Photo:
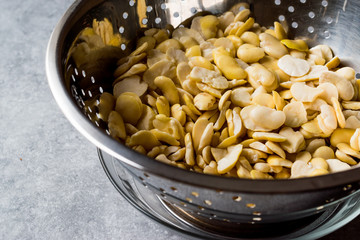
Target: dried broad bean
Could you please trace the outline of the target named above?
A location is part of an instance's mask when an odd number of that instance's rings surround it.
[[[126,92],[124,93],[123,93],[117,98],[116,103],[115,110],[119,113],[120,113],[125,122],[128,123],[135,125],[140,118],[142,114],[143,109],[143,105],[140,98],[134,93],[130,92]]]
[[[250,15],[249,4],[238,4],[236,8],[219,16],[211,15],[196,16],[191,21],[190,28],[185,27],[158,29],[154,28],[148,29],[136,41],[137,48],[129,55],[117,61],[114,73],[113,93],[104,93],[94,99],[88,108],[95,113],[97,118],[107,122],[110,135],[136,151],[163,162],[189,170],[208,174],[255,179],[278,179],[316,176],[345,170],[359,164],[360,154],[360,111],[359,94],[360,80],[356,80],[354,68],[341,66],[340,58],[334,55],[328,45],[318,45],[309,49],[306,41],[289,39],[285,28],[278,22],[274,22],[274,29],[268,29],[259,25]],[[100,22],[95,21],[92,29],[88,28],[81,37],[85,44],[100,47],[107,45],[120,46],[120,39],[114,35],[108,21]],[[73,51],[77,59],[78,51]],[[240,11],[239,6],[245,7]]]

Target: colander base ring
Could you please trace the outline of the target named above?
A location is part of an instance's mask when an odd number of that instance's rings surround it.
[[[311,231],[327,220],[336,210],[337,206],[324,212],[309,216],[299,219],[285,222],[269,223],[264,224],[251,222],[249,223],[228,223],[225,229],[223,221],[219,221],[214,225],[214,219],[212,223],[209,223],[206,218],[201,218],[201,216],[192,215],[178,207],[172,205],[166,201],[159,199],[164,204],[166,209],[181,222],[183,222],[193,228],[202,231],[231,239],[240,239],[235,236],[241,236],[241,239],[250,239],[254,238],[259,239],[286,239],[290,237],[302,236],[307,232]]]
[[[279,233],[268,237],[262,237],[243,234],[242,237],[231,236],[230,232],[221,231],[215,226],[209,226],[198,217],[191,215],[172,205],[153,192],[146,186],[135,180],[122,164],[124,164],[99,149],[98,150],[98,156],[106,174],[111,182],[118,191],[128,202],[145,215],[178,234],[185,235],[188,240],[190,237],[194,239],[236,239],[240,240],[255,239],[272,239],[276,240],[287,239],[317,239],[326,235],[340,228],[350,222],[360,214],[360,201],[357,194],[340,203],[334,207],[318,215],[304,220],[301,228],[297,228],[292,232]],[[236,236],[240,235],[239,231]],[[261,229],[256,230],[261,232]],[[264,226],[265,228],[270,226]]]

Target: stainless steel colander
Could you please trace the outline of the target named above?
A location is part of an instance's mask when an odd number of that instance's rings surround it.
[[[340,204],[351,199],[356,202],[360,199],[360,168],[324,176],[300,179],[267,181],[261,180],[234,179],[207,175],[186,171],[148,158],[124,146],[109,136],[105,125],[95,119],[96,113],[89,113],[84,102],[111,88],[111,72],[114,62],[107,59],[100,63],[96,63],[96,67],[91,69],[78,69],[66,58],[71,45],[77,35],[83,28],[91,25],[94,18],[99,19],[108,18],[123,37],[129,40],[128,44],[122,44],[119,54],[124,56],[133,50],[132,41],[141,29],[153,27],[164,28],[168,23],[175,27],[198,12],[207,11],[217,15],[233,7],[240,1],[200,0],[196,1],[184,0],[86,0],[79,0],[72,5],[55,28],[49,43],[46,61],[46,68],[50,87],[58,104],[71,123],[86,137],[114,161],[112,168],[125,170],[133,179],[144,186],[157,196],[170,212],[189,224],[219,236],[234,238],[246,232],[246,236],[266,237],[258,232],[264,230],[263,235],[268,233],[263,229],[275,229],[281,224],[291,227],[300,227],[302,222],[311,221],[320,215],[334,211]],[[356,71],[360,71],[360,26],[357,20],[357,13],[360,8],[360,2],[355,0],[288,0],[248,0],[249,5],[257,22],[264,26],[271,26],[275,20],[288,24],[290,37],[299,37],[307,39],[309,45],[323,43],[329,45],[342,60],[344,64],[353,67]],[[256,230],[258,235],[252,235]]]

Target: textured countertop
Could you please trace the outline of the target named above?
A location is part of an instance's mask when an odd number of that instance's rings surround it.
[[[97,157],[96,148],[71,126],[56,104],[49,89],[45,74],[45,53],[48,40],[55,25],[72,1],[68,0],[33,0],[29,1],[11,0],[0,0],[0,106],[0,239],[160,239],[175,240],[184,238],[154,222],[133,208],[115,189],[107,178]],[[359,218],[325,239],[354,239],[360,232],[356,227],[360,222]]]

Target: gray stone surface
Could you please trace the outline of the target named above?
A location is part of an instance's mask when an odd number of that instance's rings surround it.
[[[0,154],[0,239],[166,239],[171,240],[184,239],[142,215],[119,195],[107,178],[99,162],[95,147],[74,129],[61,112],[53,99],[46,79],[44,67],[46,46],[53,28],[72,1],[68,0],[33,0],[29,1],[11,0],[0,0]],[[351,231],[355,229],[355,223],[342,229],[339,235],[351,240]],[[333,235],[327,239],[343,239]]]
[[[146,217],[139,212],[120,196],[105,175],[97,156],[96,148],[74,129],[64,116],[54,101],[45,76],[45,55],[47,43],[53,28],[72,1],[68,0],[36,0],[28,1],[12,0],[8,1],[0,0],[0,43],[0,194],[0,239],[142,239],[151,238],[176,240],[180,238]]]

